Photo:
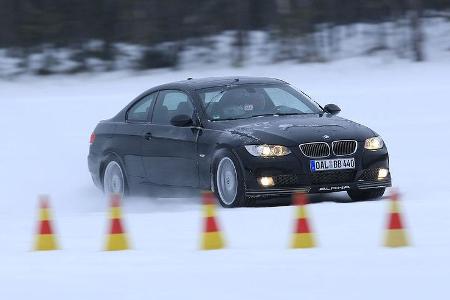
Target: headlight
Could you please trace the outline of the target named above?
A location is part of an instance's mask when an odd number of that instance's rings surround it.
[[[384,147],[384,143],[381,137],[373,137],[365,140],[365,149],[372,150],[378,150]]]
[[[252,155],[254,156],[267,157],[275,157],[284,156],[292,152],[287,148],[287,147],[279,145],[246,145],[245,147],[248,152]]]

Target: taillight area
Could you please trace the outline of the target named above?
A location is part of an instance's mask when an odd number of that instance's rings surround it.
[[[96,136],[94,132],[93,132],[90,137],[90,144],[93,144],[96,138]]]

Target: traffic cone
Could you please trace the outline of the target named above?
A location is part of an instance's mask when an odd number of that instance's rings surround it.
[[[38,228],[36,237],[35,241],[34,250],[38,251],[57,250],[58,246],[54,235],[52,226],[51,221],[52,220],[49,205],[49,200],[47,196],[40,196],[39,203],[39,215]]]
[[[125,250],[129,249],[127,236],[123,228],[122,219],[122,215],[120,205],[121,198],[119,194],[112,194],[111,197],[110,220],[110,227],[105,248],[106,251],[110,251]]]
[[[399,193],[395,190],[391,192],[390,201],[390,210],[389,214],[387,230],[385,235],[385,239],[384,246],[387,247],[401,247],[408,246],[408,241],[404,227],[400,211],[399,204]]]
[[[222,235],[220,231],[216,220],[215,203],[215,197],[213,193],[208,191],[202,193],[203,202],[204,222],[204,231],[202,234],[201,250],[210,250],[221,249],[225,247]]]
[[[295,228],[294,234],[293,236],[291,248],[311,248],[315,247],[315,243],[314,239],[313,234],[310,229],[306,208],[306,205],[308,201],[306,194],[302,193],[296,193],[293,197],[293,201],[297,208],[297,212]]]

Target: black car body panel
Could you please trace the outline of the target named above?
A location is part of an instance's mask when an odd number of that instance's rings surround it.
[[[215,153],[220,149],[225,148],[235,153],[245,178],[245,190],[248,197],[268,196],[289,194],[296,191],[312,192],[330,192],[343,190],[387,187],[391,185],[390,174],[382,180],[377,179],[377,169],[382,168],[389,169],[389,158],[386,146],[376,151],[364,149],[364,143],[366,139],[377,136],[375,132],[364,126],[340,117],[323,112],[318,114],[265,116],[234,120],[215,121],[208,118],[197,91],[204,88],[234,85],[259,84],[288,84],[278,79],[262,78],[231,77],[181,81],[152,88],[137,97],[113,118],[100,122],[94,130],[95,140],[90,147],[88,160],[89,170],[96,185],[102,187],[102,175],[106,162],[112,157],[117,158],[122,165],[127,179],[128,189],[136,193],[153,193],[173,195],[171,190],[186,189],[211,189],[211,169]],[[128,111],[143,97],[154,94],[159,99],[158,93],[175,89],[186,94],[194,107],[194,125],[186,127],[179,127],[167,124],[154,124],[151,118],[155,103],[153,103],[148,114],[148,119],[142,122],[130,122],[127,118]],[[303,154],[299,147],[302,143],[321,142],[330,143],[342,140],[353,140],[357,142],[356,152],[348,157],[355,158],[355,169],[312,174],[310,168],[310,159]],[[243,146],[252,144],[284,145],[292,152],[288,155],[268,158],[252,156]],[[276,183],[274,187],[266,188],[259,186],[257,177],[272,176]],[[327,159],[340,158],[331,152]]]

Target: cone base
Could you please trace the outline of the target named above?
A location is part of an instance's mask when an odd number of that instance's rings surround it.
[[[203,233],[202,240],[201,249],[204,250],[212,250],[221,249],[225,247],[225,245],[222,236],[220,232],[205,232],[207,233]]]
[[[128,242],[125,234],[109,234],[108,239],[105,247],[105,251],[113,251],[128,250],[129,248]]]
[[[384,246],[387,247],[404,247],[409,245],[407,239],[404,229],[391,229],[387,231]]]
[[[58,250],[58,246],[56,242],[56,240],[53,234],[41,234],[37,236],[35,244],[34,250],[39,251],[43,251]]]
[[[313,237],[311,233],[295,233],[292,241],[291,248],[295,249],[298,248],[311,248],[315,247],[315,242]]]

